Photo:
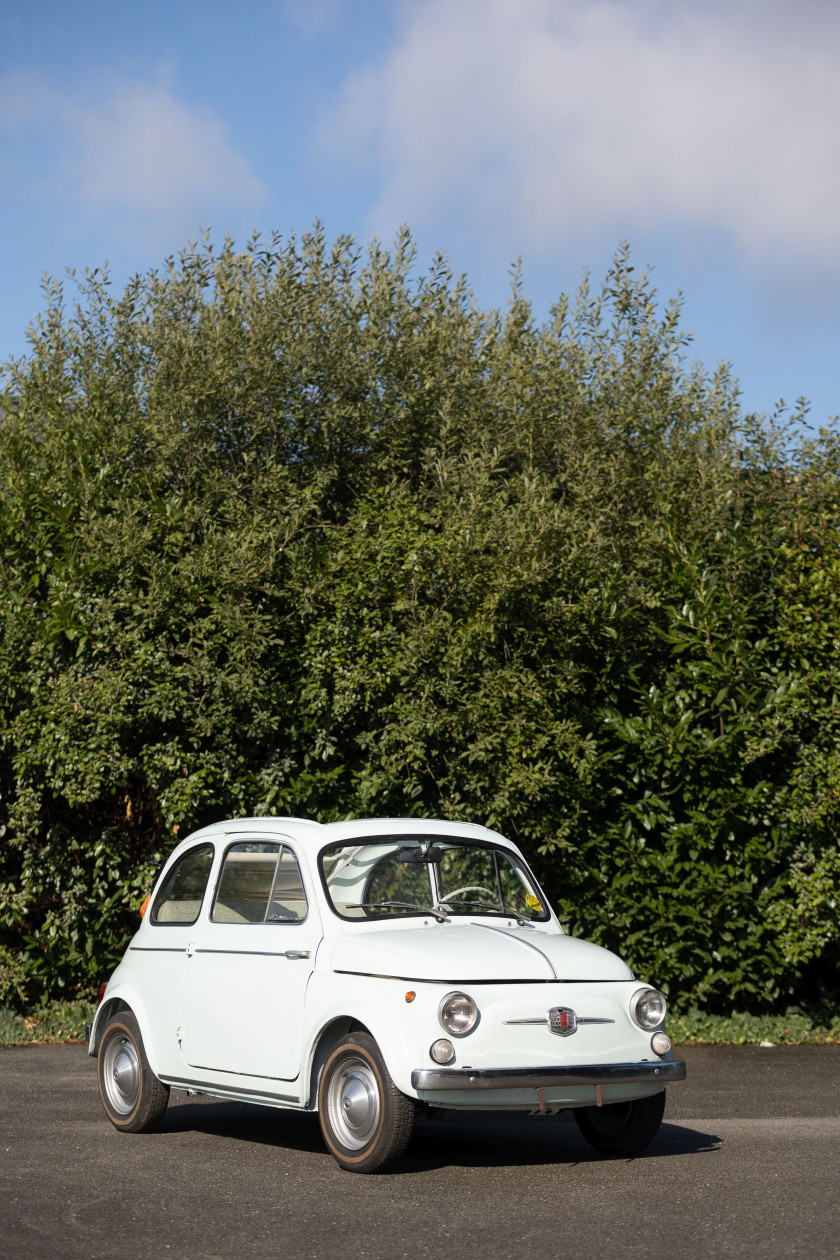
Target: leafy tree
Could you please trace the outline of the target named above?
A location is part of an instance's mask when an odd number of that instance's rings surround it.
[[[653,289],[622,249],[598,291],[587,282],[538,326],[516,275],[507,311],[482,312],[442,258],[416,278],[411,237],[363,253],[347,238],[329,247],[319,229],[299,240],[194,246],[113,296],[107,273],[86,274],[71,309],[51,282],[27,359],[6,365],[0,444],[0,792],[0,1001],[34,1001],[62,989],[88,993],[120,953],[157,859],[191,829],[219,816],[262,812],[334,817],[387,813],[432,814],[488,822],[521,842],[571,926],[620,949],[676,998],[724,1007],[819,989],[836,912],[834,652],[836,648],[836,450],[829,436],[792,456],[768,423],[744,420],[730,374],[686,366],[678,302],[660,312]]]

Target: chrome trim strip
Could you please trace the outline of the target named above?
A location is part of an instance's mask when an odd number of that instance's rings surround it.
[[[451,986],[501,985],[568,984],[614,984],[625,983],[627,981],[614,979],[606,980],[564,978],[560,977],[553,979],[501,979],[497,978],[485,979],[434,979],[378,973],[363,972],[334,968],[334,974],[342,974],[361,977],[394,980],[402,982],[438,984]]]
[[[145,947],[141,946],[129,945],[129,950],[140,952],[170,952],[185,953],[184,947],[157,947],[153,946]]]
[[[439,1091],[529,1088],[543,1088],[559,1085],[577,1086],[589,1085],[649,1083],[664,1083],[686,1079],[686,1066],[684,1061],[670,1061],[657,1064],[644,1062],[600,1065],[558,1066],[542,1068],[486,1069],[414,1069],[411,1074],[411,1086],[418,1091]]]
[[[197,947],[193,953],[198,953],[233,955],[264,956],[283,958],[300,957],[308,958],[311,951],[296,950],[289,951],[277,950],[267,951]]]
[[[502,1021],[506,1025],[550,1025],[550,1020],[548,1016],[538,1018],[529,1018],[517,1019]],[[610,1018],[588,1017],[576,1017],[576,1022],[577,1026],[588,1024],[614,1024],[615,1020]]]
[[[167,1084],[177,1087],[195,1088],[208,1094],[214,1094],[221,1090],[228,1093],[252,1097],[265,1097],[279,1100],[300,1103],[298,1095],[290,1095],[271,1092],[267,1090],[261,1090],[247,1089],[236,1085],[212,1084],[205,1081],[161,1075],[160,1080]]]
[[[474,926],[487,930],[493,931],[504,936],[533,950],[545,961],[549,968],[553,979],[557,980],[557,974],[551,959],[537,946],[532,942],[496,926],[476,923]]]

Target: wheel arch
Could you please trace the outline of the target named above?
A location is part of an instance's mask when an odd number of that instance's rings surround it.
[[[309,1060],[309,1067],[307,1079],[308,1093],[302,1100],[305,1106],[312,1111],[317,1110],[318,1086],[322,1070],[334,1046],[345,1036],[354,1032],[363,1032],[373,1036],[371,1029],[355,1016],[342,1015],[331,1018],[320,1031],[313,1044]]]
[[[111,995],[107,995],[96,1011],[92,1027],[88,1049],[88,1054],[97,1058],[104,1031],[112,1017],[124,1011],[133,1014],[137,1022],[143,1042],[145,1052],[153,1072],[157,1073],[158,1067],[156,1049],[149,1019],[144,1005],[135,993],[121,991]]]
[[[122,1011],[131,1011],[132,1009],[122,997],[105,998],[97,1009],[92,1026],[89,1044],[89,1054],[97,1057],[99,1050],[104,1030],[112,1016]]]
[[[365,1032],[372,1037],[382,1054],[392,1080],[404,1094],[417,1098],[410,1081],[411,1071],[417,1067],[425,1018],[423,1003],[407,1000],[405,982],[393,978],[326,971],[319,974],[317,968],[311,979],[306,998],[306,1021],[308,1032],[301,1064],[301,1101],[303,1106],[315,1111],[317,1104],[316,1091],[323,1060],[317,1056],[334,1037],[353,1031]]]

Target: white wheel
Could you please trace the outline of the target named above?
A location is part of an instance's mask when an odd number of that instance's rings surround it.
[[[103,1034],[97,1062],[97,1073],[100,1096],[108,1118],[120,1130],[130,1132],[150,1132],[158,1127],[167,1109],[170,1090],[153,1073],[148,1062],[138,1024],[133,1012],[123,1011],[114,1016],[108,1023]]]
[[[102,1061],[102,1084],[109,1108],[120,1116],[129,1116],[134,1109],[140,1089],[140,1066],[136,1048],[133,1042],[127,1034],[123,1033],[108,1038],[100,1054]]]
[[[359,1150],[369,1143],[377,1128],[381,1110],[381,1101],[378,1083],[369,1063],[360,1057],[349,1054],[342,1060],[341,1071],[332,1073],[327,1094],[327,1105],[330,1127],[343,1146],[352,1150]]]
[[[414,1116],[414,1103],[395,1087],[376,1043],[369,1034],[360,1032],[346,1036],[332,1050],[322,1072],[318,1095],[319,1120],[326,1145],[341,1166],[349,1171],[372,1172],[396,1160],[403,1152],[411,1134]]]

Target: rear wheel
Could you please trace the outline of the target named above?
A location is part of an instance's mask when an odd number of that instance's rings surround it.
[[[651,1096],[598,1107],[579,1108],[574,1110],[575,1119],[582,1134],[594,1149],[603,1155],[611,1157],[625,1157],[639,1153],[653,1141],[661,1125],[665,1103],[665,1090]]]
[[[123,1011],[113,1017],[106,1026],[99,1049],[97,1068],[100,1097],[109,1119],[120,1130],[133,1133],[153,1131],[159,1127],[167,1108],[170,1090],[153,1073],[148,1062],[136,1018],[130,1011]]]
[[[409,1141],[414,1119],[414,1102],[398,1090],[391,1078],[375,1040],[367,1033],[354,1033],[343,1038],[330,1053],[321,1075],[318,1094],[319,1119],[325,1143],[342,1168],[352,1171],[367,1173],[382,1169],[399,1158]]]

